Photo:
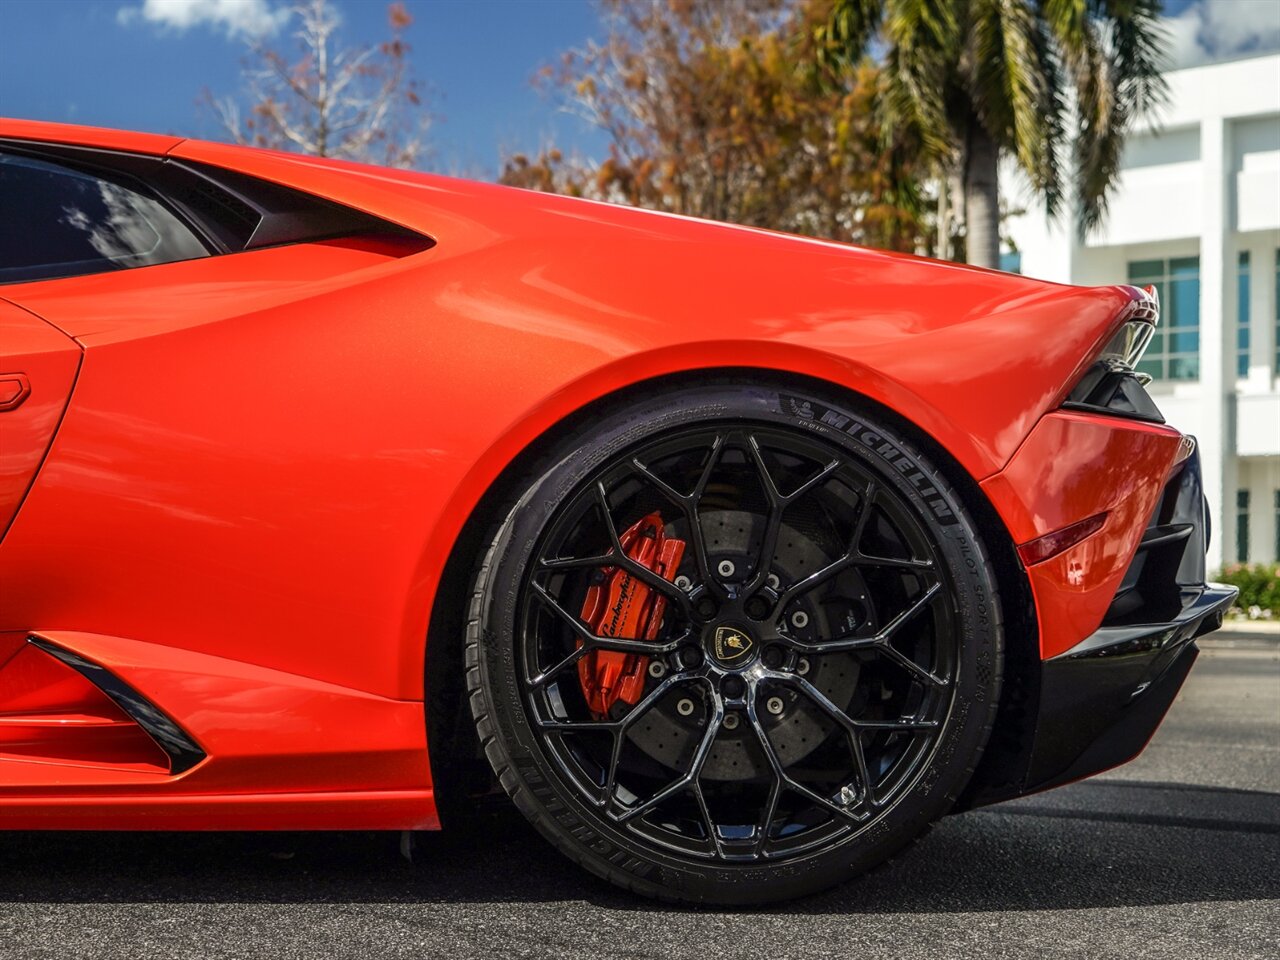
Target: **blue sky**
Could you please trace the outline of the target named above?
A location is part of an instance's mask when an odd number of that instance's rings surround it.
[[[0,0],[0,115],[216,138],[216,120],[196,102],[204,87],[220,95],[237,91],[245,35],[232,31],[239,13],[220,19],[201,16],[199,10],[215,10],[228,0],[185,0],[197,15],[170,14],[171,24],[119,13],[125,9],[143,10],[143,0]],[[530,80],[537,68],[592,36],[599,20],[589,0],[404,0],[415,20],[408,32],[415,74],[431,88],[433,166],[442,171],[493,176],[503,152],[536,148],[553,139],[590,152],[599,148],[600,138],[578,118],[564,114],[532,88]],[[385,0],[333,0],[343,18],[343,36],[353,43],[374,43],[387,35]],[[249,0],[273,12],[287,5],[276,0]],[[275,34],[276,42],[287,42],[287,30]]]
[[[0,115],[213,137],[219,134],[211,113],[196,106],[203,88],[223,96],[237,91],[246,30],[278,22],[285,0],[0,0]],[[601,136],[539,95],[529,82],[536,69],[598,32],[598,19],[590,0],[404,0],[415,21],[408,33],[416,75],[432,88],[431,109],[438,118],[431,135],[435,169],[474,176],[493,176],[505,151],[534,150],[551,141],[593,155],[602,151]],[[1167,5],[1174,56],[1182,64],[1195,63],[1280,49],[1280,0],[1171,0]],[[386,34],[386,0],[333,0],[344,19],[344,38],[353,43],[376,42]],[[285,29],[274,36],[277,43],[288,39]]]

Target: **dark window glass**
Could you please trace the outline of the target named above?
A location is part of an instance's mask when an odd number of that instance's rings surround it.
[[[138,185],[128,186],[124,180],[107,179],[33,158],[0,152],[0,282],[30,281],[145,266],[209,256],[209,250],[189,227]]]
[[[1237,375],[1242,378],[1247,376],[1249,367],[1250,325],[1250,254],[1246,251],[1241,251],[1238,256],[1237,291],[1238,302],[1237,311]]]
[[[1162,306],[1162,320],[1137,369],[1159,380],[1196,380],[1199,376],[1199,315],[1200,285],[1198,256],[1162,260],[1131,261],[1128,265],[1128,276],[1130,284],[1156,287]]]
[[[1276,250],[1275,297],[1275,319],[1276,323],[1275,336],[1276,351],[1274,357],[1273,374],[1280,375],[1280,249]]]
[[[1147,261],[1134,261],[1129,263],[1129,277],[1131,283],[1148,283],[1160,281],[1166,274],[1166,262],[1161,260],[1149,260]]]
[[[1275,559],[1280,562],[1280,489],[1273,491],[1274,507],[1274,511]]]
[[[1240,488],[1237,492],[1236,532],[1237,536],[1237,561],[1243,563],[1248,562],[1249,552],[1249,522],[1250,490]]]

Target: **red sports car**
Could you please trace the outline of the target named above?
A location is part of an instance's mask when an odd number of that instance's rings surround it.
[[[167,137],[0,120],[0,826],[16,829],[433,829],[502,790],[553,844],[589,870],[641,894],[737,905],[808,894],[886,860],[944,814],[1048,788],[1119,764],[1141,751],[1193,664],[1196,637],[1217,627],[1235,591],[1205,583],[1206,517],[1194,441],[1164,423],[1135,367],[1157,324],[1158,291],[1119,286],[1084,289],[878,251],[457,180]]]

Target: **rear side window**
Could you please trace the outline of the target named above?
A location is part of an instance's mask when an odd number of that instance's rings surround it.
[[[210,249],[189,226],[140,186],[124,177],[111,179],[39,159],[0,151],[0,282],[18,282],[72,276],[159,264],[210,256]]]

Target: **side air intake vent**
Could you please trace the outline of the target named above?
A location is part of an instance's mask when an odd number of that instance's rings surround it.
[[[1186,456],[1173,470],[1115,598],[1104,617],[1103,626],[1120,626],[1173,621],[1202,591],[1206,575],[1205,556],[1207,546],[1208,518],[1200,475],[1198,454],[1190,447]]]
[[[160,708],[108,670],[42,638],[33,636],[6,657],[0,655],[0,756],[132,772],[178,775],[200,763],[206,756],[201,747]]]

